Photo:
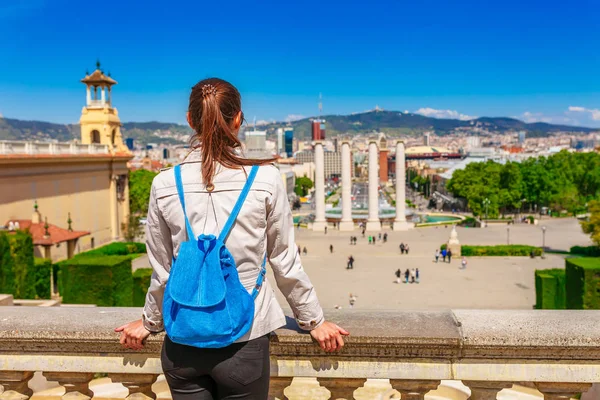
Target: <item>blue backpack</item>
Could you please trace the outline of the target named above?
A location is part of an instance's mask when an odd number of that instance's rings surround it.
[[[263,283],[266,270],[266,255],[263,262],[253,291],[250,295],[240,281],[235,261],[224,244],[245,200],[258,171],[258,166],[253,166],[241,193],[223,229],[218,237],[202,234],[196,239],[186,213],[183,187],[181,177],[181,169],[179,165],[174,168],[177,191],[184,214],[188,241],[182,243],[177,258],[173,262],[164,295],[163,306],[163,316],[165,329],[169,338],[176,343],[202,348],[220,348],[228,346],[248,332],[252,325],[255,307],[254,302]]]

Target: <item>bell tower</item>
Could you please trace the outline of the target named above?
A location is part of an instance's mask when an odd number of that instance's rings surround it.
[[[112,87],[118,83],[111,77],[109,72],[106,76],[101,68],[100,62],[97,60],[96,69],[91,75],[86,72],[86,76],[80,81],[86,85],[86,104],[83,108],[80,120],[81,134],[81,142],[84,144],[101,144],[108,145],[111,153],[130,153],[123,141],[120,128],[121,124],[118,114],[117,109],[112,106]]]

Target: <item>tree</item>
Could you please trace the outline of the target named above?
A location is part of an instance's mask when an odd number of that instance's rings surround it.
[[[140,236],[142,232],[142,227],[140,224],[140,217],[130,214],[128,218],[126,223],[122,223],[122,229],[124,238],[128,242],[133,242],[136,238]]]
[[[600,201],[594,200],[588,204],[590,215],[587,221],[581,221],[582,228],[585,233],[590,234],[592,240],[596,245],[600,246]]]
[[[129,186],[130,194],[130,213],[133,215],[145,215],[148,211],[148,206],[152,182],[157,173],[145,170],[131,171],[129,176],[130,188]]]
[[[295,188],[294,190],[297,195],[303,197],[307,195],[309,191],[313,186],[313,182],[308,177],[304,176],[296,179],[296,183]]]

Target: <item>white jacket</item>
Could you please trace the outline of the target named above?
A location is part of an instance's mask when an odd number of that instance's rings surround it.
[[[251,189],[225,244],[235,259],[241,282],[250,293],[254,286],[266,251],[278,287],[284,295],[293,311],[300,328],[310,330],[320,326],[324,319],[322,310],[311,282],[303,269],[294,237],[294,226],[290,208],[279,170],[275,166],[267,165],[260,167]],[[153,271],[143,313],[145,328],[156,332],[163,330],[162,309],[163,295],[173,258],[177,256],[180,244],[187,240],[183,211],[178,198],[173,169],[161,171],[152,184],[146,230],[146,241],[149,260]],[[234,170],[218,166],[213,182],[214,188],[210,194],[202,181],[200,150],[194,150],[186,157],[181,167],[187,213],[195,234],[219,234],[235,204],[243,187],[250,168]],[[255,302],[255,314],[252,329],[238,341],[252,340],[285,325],[285,316],[276,299],[269,281],[265,281]]]

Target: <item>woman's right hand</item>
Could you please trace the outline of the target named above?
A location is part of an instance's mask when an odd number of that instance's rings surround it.
[[[342,336],[346,336],[350,334],[346,330],[331,322],[325,321],[318,327],[310,331],[311,336],[315,339],[323,350],[327,352],[333,352],[340,349],[344,346],[344,342]]]

